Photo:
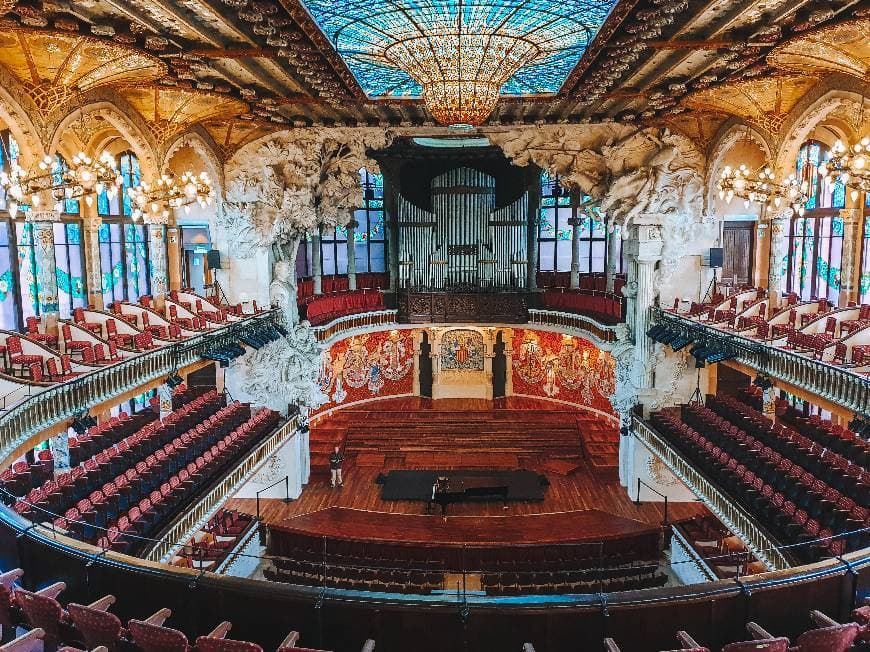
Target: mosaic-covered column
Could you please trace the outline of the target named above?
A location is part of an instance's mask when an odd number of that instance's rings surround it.
[[[33,253],[36,273],[37,297],[40,313],[46,320],[46,327],[50,327],[57,319],[59,310],[54,239],[53,222],[40,222],[33,222]]]
[[[856,244],[862,241],[862,210],[857,207],[848,207],[839,211],[839,215],[843,222],[841,269],[840,275],[841,281],[839,300],[839,306],[846,306],[851,301],[858,301],[860,284],[861,262],[859,253],[856,249]],[[852,202],[851,198],[847,198],[847,202]],[[858,197],[863,200],[863,195]]]
[[[349,290],[357,290],[356,266],[355,243],[355,233],[358,222],[352,218],[347,225],[347,266],[348,286]]]
[[[151,293],[156,305],[161,306],[168,289],[168,270],[167,259],[166,226],[161,224],[152,224],[147,226],[149,246]]]
[[[634,339],[635,351],[636,386],[640,388],[650,388],[653,382],[652,351],[653,343],[646,335],[650,320],[650,310],[655,302],[655,270],[657,263],[661,260],[663,243],[661,229],[662,217],[657,215],[642,215],[634,219],[634,237],[625,243],[631,260],[631,266],[629,284],[629,299],[627,309],[627,321]]]
[[[64,431],[50,439],[49,443],[54,463],[55,472],[71,469],[69,445],[69,436],[68,431]]]
[[[768,279],[768,297],[770,316],[776,312],[782,302],[782,295],[784,290],[783,277],[783,259],[785,255],[786,239],[790,219],[793,211],[789,208],[770,218],[770,253]]]
[[[99,237],[102,222],[97,212],[96,202],[89,204],[83,200],[80,204],[80,213],[83,220],[82,241],[87,293],[87,305],[92,306],[98,310],[104,310],[102,287],[101,258]]]

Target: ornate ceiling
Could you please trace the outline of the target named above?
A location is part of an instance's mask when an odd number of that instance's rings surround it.
[[[413,23],[407,18],[452,7],[456,1],[426,4],[415,0],[55,0],[7,0],[0,7],[0,63],[48,108],[59,99],[48,87],[63,86],[61,95],[112,85],[161,133],[201,124],[226,151],[266,132],[289,125],[432,125],[415,87],[404,73],[384,66],[382,45]],[[867,80],[869,0],[482,0],[464,7],[472,20],[510,20],[540,38],[544,56],[526,64],[508,82],[487,124],[552,123],[607,119],[664,123],[686,130],[691,138],[706,141],[729,114],[748,115],[759,122],[772,121],[806,91],[813,79],[837,71]]]

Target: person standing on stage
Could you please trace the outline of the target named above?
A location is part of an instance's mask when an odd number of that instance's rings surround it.
[[[343,455],[341,454],[339,446],[336,445],[329,459],[331,474],[331,487],[335,488],[337,484],[339,487],[343,487],[342,471]]]

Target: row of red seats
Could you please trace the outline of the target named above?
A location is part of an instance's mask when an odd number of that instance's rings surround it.
[[[783,460],[769,449],[753,450],[751,456],[744,454],[744,447],[748,449],[752,442],[738,432],[721,434],[714,422],[708,422],[704,430],[709,436],[701,435],[697,429],[672,414],[659,413],[652,416],[657,430],[677,447],[702,470],[740,502],[784,542],[804,544],[790,549],[789,553],[807,562],[815,561],[821,556],[842,554],[847,549],[843,539],[830,539],[834,531],[823,529],[820,522],[795,502],[807,488],[801,476],[788,474],[792,467],[779,463]],[[791,485],[783,488],[789,495],[779,491],[772,485],[771,470]]]
[[[213,570],[220,565],[251,529],[255,521],[252,516],[233,510],[222,508],[209,519],[204,527],[198,532],[193,537],[169,563],[176,566],[206,570]]]
[[[571,281],[571,271],[547,272],[540,271],[536,273],[536,284],[538,288],[544,289],[569,288]],[[602,273],[583,273],[579,275],[579,289],[599,291],[606,291],[607,279],[606,274]],[[617,274],[614,280],[614,292],[619,295],[626,282],[626,278],[625,274]]]
[[[752,437],[707,408],[699,405],[690,405],[683,408],[681,418],[671,413],[660,413],[653,418],[656,426],[703,469],[741,502],[785,542],[804,544],[790,551],[804,561],[814,561],[820,556],[837,554],[862,547],[867,539],[866,533],[856,531],[866,527],[868,513],[866,509],[818,479],[807,470],[787,459],[784,455]],[[845,535],[833,540],[833,534]]]
[[[389,276],[385,273],[369,272],[356,274],[356,282],[357,290],[387,290],[389,286]],[[330,294],[349,292],[349,284],[347,276],[328,275],[321,278],[321,293],[325,295]],[[297,300],[300,304],[304,304],[314,297],[314,278],[303,278],[298,281],[297,288]]]
[[[829,450],[793,429],[774,422],[750,406],[731,396],[721,394],[708,399],[708,406],[721,416],[744,431],[776,449],[840,492],[849,496],[861,505],[870,509],[870,475],[862,467],[836,452]]]
[[[210,448],[197,455],[201,449],[195,436],[179,438],[178,443],[169,444],[181,452],[179,466],[187,462],[186,466],[167,478],[160,472],[173,467],[165,464],[155,457],[153,466],[147,461],[145,470],[137,471],[142,479],[142,492],[147,491],[146,479],[159,484],[159,488],[155,488],[124,514],[119,514],[115,520],[110,512],[108,526],[105,536],[98,537],[97,546],[121,552],[127,552],[138,543],[137,537],[147,536],[161,520],[176,509],[179,504],[183,504],[223,468],[234,462],[245,449],[275,428],[278,421],[277,413],[263,409],[222,437],[212,427],[199,437],[199,442]],[[239,404],[234,404],[221,413],[221,419],[228,417]],[[245,406],[247,413],[250,414],[249,406]]]
[[[19,644],[5,652],[33,652],[40,649],[33,646],[33,641],[42,643],[42,652],[79,652],[83,650],[135,650],[139,652],[263,652],[262,648],[254,643],[226,638],[233,625],[227,621],[222,622],[206,635],[197,637],[194,647],[183,632],[163,625],[173,613],[170,609],[163,608],[144,620],[130,619],[125,626],[119,617],[108,610],[117,602],[115,596],[107,595],[87,605],[70,602],[65,606],[57,600],[66,587],[65,583],[58,582],[37,591],[27,591],[18,584],[24,574],[21,569],[14,569],[0,575],[0,621],[5,629],[18,627],[31,628]],[[292,630],[277,648],[277,652],[320,652],[311,648],[297,647],[300,635]],[[363,645],[362,652],[373,652],[375,645],[370,639]]]
[[[776,403],[777,418],[816,442],[854,462],[866,470],[870,470],[870,443],[854,432],[843,426],[822,418],[818,415],[804,416],[785,399],[777,398]],[[754,385],[741,390],[740,399],[758,411],[762,406],[762,389]]]
[[[149,409],[131,416],[124,412],[92,428],[78,438],[70,437],[70,467],[78,466],[84,459],[89,458],[125,438],[156,418],[156,414]],[[54,471],[53,455],[49,449],[43,449],[36,454],[37,461],[30,463],[22,459],[0,474],[0,487],[14,496],[18,497],[23,496],[32,489],[38,487],[53,477]]]
[[[870,642],[870,607],[865,606],[852,611],[854,622],[840,623],[820,612],[815,610],[810,613],[810,619],[815,627],[805,631],[797,637],[793,643],[786,636],[776,637],[754,622],[747,623],[746,630],[751,640],[729,643],[721,648],[721,652],[846,652],[864,650],[864,647],[852,647],[856,644],[863,646]],[[711,652],[710,648],[702,645],[685,631],[677,631],[676,638],[682,648],[670,652]],[[620,652],[620,648],[612,637],[604,640],[604,652]]]
[[[111,478],[128,469],[175,437],[177,424],[187,429],[218,410],[224,399],[222,394],[213,391],[200,397],[163,420],[148,422],[134,433],[100,451],[68,471],[35,487],[27,493],[25,506],[29,504],[41,509],[58,513],[99,488]]]
[[[372,311],[383,310],[385,306],[383,293],[379,291],[371,291],[362,290],[330,296],[318,297],[310,301],[305,308],[305,318],[313,325],[323,324],[342,316]]]
[[[591,293],[587,291],[564,291],[548,290],[542,293],[542,307],[550,310],[583,314],[588,314],[609,323],[615,323],[621,321],[623,317],[622,298],[616,294],[604,293]]]

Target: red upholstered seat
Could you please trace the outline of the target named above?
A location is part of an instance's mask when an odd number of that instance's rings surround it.
[[[93,649],[99,646],[105,646],[111,652],[115,652],[118,646],[120,638],[126,635],[126,631],[118,617],[108,611],[96,609],[91,607],[70,602],[68,606],[68,613],[76,628],[82,636],[88,648]]]
[[[131,619],[128,623],[129,632],[136,646],[143,652],[187,652],[190,648],[188,641],[184,633],[171,628],[155,625],[139,620]]]

